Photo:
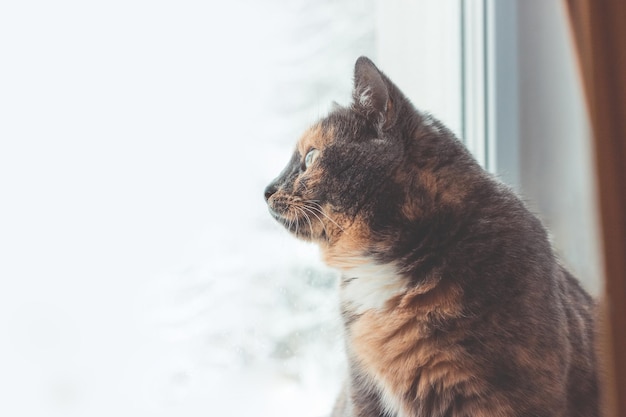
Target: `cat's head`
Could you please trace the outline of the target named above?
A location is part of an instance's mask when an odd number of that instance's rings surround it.
[[[354,79],[353,102],[349,107],[337,107],[327,116],[312,126],[302,135],[289,162],[282,172],[265,190],[265,198],[272,216],[299,238],[320,244],[327,262],[338,267],[349,257],[362,257],[370,253],[387,251],[406,223],[424,215],[440,197],[442,188],[430,173],[446,158],[446,149],[458,147],[452,134],[436,120],[418,112],[391,81],[367,58],[361,57],[356,62]]]

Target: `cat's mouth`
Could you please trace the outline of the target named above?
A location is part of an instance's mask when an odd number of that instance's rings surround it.
[[[273,208],[271,204],[268,204],[269,212],[276,221],[284,226],[290,232],[302,239],[310,240],[313,236],[313,230],[315,226],[313,222],[310,218],[305,217],[303,212],[302,217],[293,215],[287,209],[287,213],[282,213]]]
[[[281,199],[274,199],[270,198],[268,201],[268,209],[273,218],[284,226],[289,232],[293,233],[296,237],[306,240],[312,240],[323,241],[327,240],[327,232],[329,225],[324,223],[323,219],[328,219],[321,206],[313,202],[297,201],[285,201]]]
[[[295,216],[287,216],[282,214],[278,212],[268,205],[268,208],[270,213],[274,219],[284,226],[287,230],[295,235],[299,238],[309,240],[313,237],[313,223],[311,223],[310,219],[302,218]]]

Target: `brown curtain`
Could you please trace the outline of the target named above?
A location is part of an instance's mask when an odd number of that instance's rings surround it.
[[[601,355],[606,371],[603,390],[607,416],[618,417],[626,416],[626,0],[565,0],[578,53],[580,67],[592,126],[597,178],[598,196],[604,258],[605,278],[604,311],[606,320],[602,337]]]

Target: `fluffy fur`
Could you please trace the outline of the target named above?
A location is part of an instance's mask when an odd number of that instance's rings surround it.
[[[264,191],[271,215],[299,238],[319,243],[325,261],[342,272],[340,290],[350,374],[333,412],[333,417],[374,416],[418,417],[505,416],[595,416],[599,415],[594,333],[595,302],[557,261],[542,225],[511,190],[484,171],[451,132],[435,118],[416,110],[392,82],[365,57],[356,61],[353,105],[335,109],[303,134],[287,167]]]

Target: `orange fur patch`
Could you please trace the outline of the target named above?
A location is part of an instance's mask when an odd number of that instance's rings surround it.
[[[456,286],[432,283],[421,287],[414,288],[389,300],[386,311],[369,310],[357,319],[351,327],[349,333],[351,348],[362,367],[377,380],[382,382],[384,389],[392,393],[400,402],[407,395],[416,398],[424,395],[435,386],[445,390],[471,380],[472,373],[461,366],[462,358],[461,351],[451,343],[447,343],[438,337],[432,337],[432,327],[430,321],[434,314],[443,317],[459,316],[461,291]],[[414,385],[418,376],[420,381]]]
[[[405,184],[413,182],[419,184],[438,205],[453,206],[461,205],[466,191],[463,188],[463,184],[458,184],[445,182],[437,175],[428,169],[424,169],[417,172],[400,174],[401,175],[398,179],[399,183]],[[424,208],[421,195],[413,195],[414,190],[409,188],[404,204],[401,208],[403,214],[407,219],[412,220],[418,219],[424,215]],[[411,180],[408,178],[409,174],[415,177]]]
[[[297,146],[298,151],[303,158],[309,150],[314,149],[322,150],[333,140],[334,136],[332,129],[325,131],[320,124],[316,124],[307,130],[298,141]]]
[[[324,130],[320,124],[316,124],[307,130],[301,137],[297,144],[297,149],[301,158],[304,158],[311,149],[317,149],[321,151],[333,138],[332,132]],[[319,182],[322,176],[321,171],[314,169],[307,170],[303,175],[298,176],[294,183],[294,188],[298,188],[302,180],[306,179],[309,185],[309,188],[314,189],[315,184]]]
[[[324,261],[330,266],[343,270],[350,269],[361,265],[367,261],[363,256],[369,248],[371,241],[371,231],[367,224],[360,218],[354,219],[349,219],[344,216],[335,216],[335,220],[344,227],[342,232],[334,239],[321,245],[322,255]]]

